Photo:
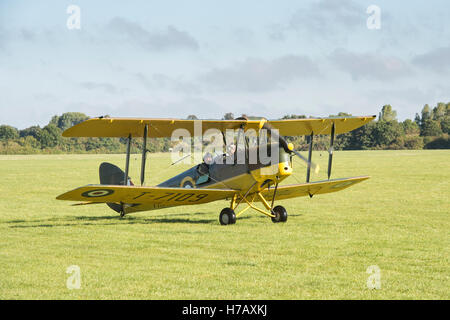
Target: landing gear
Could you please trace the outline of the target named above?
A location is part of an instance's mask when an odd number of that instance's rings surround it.
[[[284,207],[279,205],[279,206],[274,207],[273,210],[272,210],[275,216],[271,218],[273,223],[282,222],[286,222],[287,220],[287,212],[285,208]]]
[[[221,212],[219,218],[220,224],[223,225],[235,224],[236,222],[236,215],[234,211],[230,208],[224,208]]]
[[[125,215],[125,210],[124,205],[122,202],[120,205],[120,213],[119,211],[120,215],[120,218],[123,218]]]

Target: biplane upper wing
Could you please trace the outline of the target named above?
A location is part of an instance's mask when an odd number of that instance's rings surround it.
[[[170,137],[175,129],[184,129],[188,131],[191,136],[198,136],[203,134],[209,129],[217,129],[223,132],[229,129],[237,129],[242,127],[246,130],[252,129],[257,131],[262,128],[265,123],[270,124],[273,128],[278,129],[280,134],[288,136],[319,134],[331,134],[331,127],[334,122],[336,134],[344,133],[355,129],[373,120],[376,116],[365,116],[361,117],[320,118],[300,119],[272,120],[193,120],[171,119],[153,119],[149,118],[145,119],[123,118],[95,118],[89,119],[70,128],[63,132],[63,137],[127,137],[131,135],[133,137],[142,137],[146,124],[148,127],[148,137]]]
[[[164,206],[192,205],[206,203],[231,197],[239,191],[227,189],[204,189],[182,188],[143,187],[131,186],[109,185],[87,185],[62,194],[57,197],[58,200],[83,201],[87,201],[90,203],[115,203],[138,204],[152,204]]]
[[[337,179],[322,181],[291,185],[280,186],[277,188],[275,200],[279,200],[286,199],[297,197],[329,193],[336,192],[342,190],[362,181],[366,180],[370,178],[369,176],[359,176],[361,177],[356,177]],[[264,191],[263,190],[262,195],[268,199],[272,198],[275,190],[276,189],[272,188]]]
[[[280,134],[284,136],[288,136],[309,135],[313,133],[315,135],[330,135],[333,122],[335,127],[335,134],[340,134],[348,132],[358,128],[375,119],[377,116],[364,116],[362,117],[345,117],[327,118],[305,119],[290,119],[267,121],[273,128],[278,129]]]

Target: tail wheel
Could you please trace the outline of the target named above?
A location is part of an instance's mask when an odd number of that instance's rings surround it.
[[[121,203],[120,206],[120,216],[122,219],[125,215],[125,209],[123,203]]]
[[[275,216],[271,218],[274,223],[281,222],[286,222],[287,220],[287,213],[286,209],[282,206],[277,206],[272,209]]]
[[[225,225],[234,224],[236,223],[236,216],[234,210],[233,210],[230,208],[224,208],[221,212],[219,216],[219,220],[221,225]]]

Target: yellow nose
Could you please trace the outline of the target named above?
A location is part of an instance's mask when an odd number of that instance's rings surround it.
[[[292,168],[287,160],[286,162],[282,162],[278,164],[279,174],[284,176],[293,174],[292,173]]]

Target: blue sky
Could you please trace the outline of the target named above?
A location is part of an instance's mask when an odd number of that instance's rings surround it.
[[[183,118],[192,113],[202,118],[221,118],[225,112],[232,112],[237,116],[242,113],[277,118],[289,113],[324,116],[342,111],[358,115],[377,114],[382,105],[390,103],[397,111],[399,119],[411,118],[427,103],[433,105],[441,101],[450,102],[450,4],[445,1],[354,1],[350,0],[306,1],[199,1],[132,1],[122,2],[82,0],[62,1],[18,1],[0,0],[0,124],[10,124],[21,129],[36,124],[45,126],[53,115],[71,111],[83,112],[91,116],[106,115],[132,117],[170,117]],[[366,11],[371,4],[381,9],[381,29],[367,29],[366,21],[369,15]],[[70,15],[66,12],[69,5],[76,5],[80,7],[81,29],[68,30],[66,23]]]

